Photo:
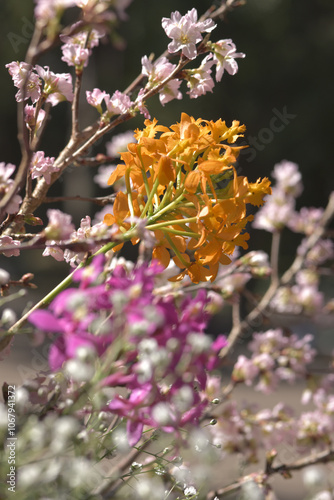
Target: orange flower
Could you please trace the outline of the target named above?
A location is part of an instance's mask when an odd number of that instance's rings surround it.
[[[153,232],[157,242],[151,256],[167,268],[171,258],[182,271],[171,280],[180,280],[187,274],[195,282],[214,280],[220,264],[227,265],[236,246],[247,248],[248,233],[244,232],[245,226],[252,216],[247,216],[247,204],[262,205],[264,195],[271,193],[270,181],[266,178],[251,184],[246,177],[238,176],[233,165],[243,146],[234,145],[246,127],[235,120],[229,128],[222,119],[215,122],[192,118],[183,112],[180,121],[169,128],[157,124],[157,120],[145,120],[145,129],[136,131],[137,144],[128,144],[128,151],[120,155],[123,163],[118,166],[109,179],[110,186],[124,176],[127,193],[118,193],[114,205],[113,214],[107,214],[103,220],[107,225],[115,224],[119,229],[119,233],[136,243],[140,239],[136,234],[136,225],[125,221],[130,215],[146,220],[146,229]]]

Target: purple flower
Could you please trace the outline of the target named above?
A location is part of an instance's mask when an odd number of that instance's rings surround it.
[[[128,399],[115,392],[106,410],[127,418],[127,430],[129,445],[136,445],[146,425],[161,428],[166,432],[177,432],[180,427],[197,424],[208,403],[205,393],[208,371],[215,369],[219,361],[218,353],[226,344],[226,338],[221,335],[213,342],[204,332],[209,316],[206,308],[209,302],[204,290],[200,291],[195,298],[189,296],[177,304],[173,296],[161,297],[155,294],[156,276],[163,271],[161,266],[144,264],[129,270],[126,265],[117,265],[110,276],[103,282],[105,257],[99,254],[88,266],[75,271],[73,279],[80,287],[65,290],[59,294],[51,304],[48,311],[36,311],[30,315],[30,321],[41,330],[59,334],[50,350],[49,363],[52,370],[58,370],[63,366],[68,376],[72,376],[75,366],[82,366],[81,353],[87,351],[96,353],[94,375],[101,387],[118,387],[123,384],[129,391]]]

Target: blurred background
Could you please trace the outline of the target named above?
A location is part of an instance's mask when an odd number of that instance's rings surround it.
[[[259,177],[270,176],[275,164],[285,159],[298,163],[303,176],[304,189],[297,206],[325,206],[334,187],[332,157],[333,131],[333,110],[334,5],[332,0],[301,1],[295,0],[249,0],[246,4],[230,12],[212,33],[212,41],[231,37],[238,51],[246,54],[246,59],[238,59],[239,72],[233,77],[225,73],[221,82],[216,85],[212,94],[190,101],[183,83],[184,98],[180,101],[175,100],[162,107],[157,96],[148,102],[150,114],[166,126],[179,121],[182,110],[195,117],[216,120],[220,117],[229,124],[235,119],[246,125],[245,141],[252,146],[240,155],[238,162],[238,173],[254,181]],[[180,10],[181,14],[194,7],[202,14],[212,5],[211,0],[167,0],[161,3],[154,0],[133,0],[127,10],[128,18],[118,26],[113,45],[103,44],[96,49],[85,72],[83,92],[97,87],[111,94],[116,90],[124,90],[141,71],[141,57],[153,53],[158,56],[165,50],[169,41],[161,26],[161,17],[170,17],[171,11]],[[1,0],[0,7],[0,161],[19,165],[20,152],[17,140],[15,90],[4,64],[24,60],[33,27],[33,0]],[[34,273],[37,290],[29,291],[28,296],[14,306],[19,310],[35,302],[56,285],[69,271],[68,264],[55,262],[51,257],[41,258],[41,250],[22,252],[20,259],[0,256],[0,267],[7,269],[15,280],[28,271]],[[87,196],[105,195],[108,191],[99,189],[92,180],[97,170],[84,167],[79,169],[71,167],[64,177],[50,189],[50,195]],[[56,156],[66,143],[70,128],[69,106],[64,102],[52,109],[52,117],[42,144],[46,156]],[[76,228],[87,214],[93,218],[98,208],[89,203],[70,202],[60,208],[72,215]],[[283,239],[281,267],[283,271],[290,263],[300,238],[288,231]],[[31,365],[26,363],[26,350],[31,348],[22,341],[13,361],[20,367],[12,376],[18,380],[29,375]],[[61,53],[58,47],[38,62],[42,65],[48,65],[53,72],[72,71],[60,59]],[[251,230],[250,250],[270,248],[270,235],[262,231]],[[83,99],[80,118],[83,127],[97,119],[97,114]],[[144,117],[139,116],[116,130],[115,134],[143,126]],[[290,500],[304,497],[295,490],[291,497],[288,486],[280,498]],[[91,153],[105,153],[105,142],[111,140],[109,135]],[[46,209],[53,205],[47,205],[34,214],[46,221]],[[35,369],[40,369],[46,358],[42,355],[40,367],[37,360]],[[286,393],[288,400],[294,400],[294,394]],[[327,283],[328,290],[333,286]]]

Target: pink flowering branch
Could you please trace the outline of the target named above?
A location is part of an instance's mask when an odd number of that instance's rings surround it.
[[[43,202],[51,185],[60,177],[67,166],[80,158],[87,150],[91,146],[104,135],[120,124],[132,118],[135,113],[132,109],[116,118],[110,123],[102,128],[99,120],[79,133],[78,112],[78,107],[81,82],[81,72],[76,78],[74,97],[72,107],[72,135],[70,141],[55,161],[54,165],[55,169],[47,183],[43,178],[38,179],[37,184],[32,193],[28,190],[21,206],[20,214],[33,213]],[[12,191],[6,195],[0,204],[0,214],[4,215],[4,209],[16,192],[22,187],[28,171],[33,149],[25,143],[24,154]],[[136,100],[135,105],[139,105],[156,94],[178,75],[189,61],[185,56],[181,55],[178,65],[162,82],[146,91]],[[31,64],[46,50],[55,44],[56,39],[41,41],[42,33],[40,28],[35,33],[29,48],[26,61]],[[219,17],[225,12],[238,4],[238,2],[230,1],[223,3],[219,8],[202,16],[199,22],[203,26],[215,17]],[[22,223],[6,219],[3,228],[9,227],[5,234],[9,235],[20,230]],[[22,118],[20,128],[22,134],[26,132],[22,103],[19,107],[19,114]],[[206,44],[209,37],[205,37],[198,47],[198,54],[207,51]],[[141,80],[145,75],[141,75],[127,88],[126,93],[130,92]],[[80,29],[76,26],[75,31]],[[70,35],[74,34],[70,31]]]
[[[324,213],[317,228],[307,239],[302,254],[297,255],[289,269],[279,278],[277,270],[279,242],[280,236],[278,232],[273,234],[272,257],[272,263],[274,267],[274,276],[269,287],[258,304],[252,310],[243,321],[234,324],[228,338],[228,345],[222,349],[220,356],[224,358],[233,350],[236,343],[242,335],[247,335],[256,323],[257,326],[260,319],[268,314],[268,308],[272,299],[281,285],[288,283],[303,266],[307,255],[308,251],[313,248],[316,244],[326,232],[326,228],[334,216],[334,193],[332,193]]]
[[[276,466],[271,465],[276,455],[275,450],[267,460],[264,472],[252,473],[253,474],[241,478],[237,481],[227,486],[214,491],[209,492],[206,497],[206,500],[214,500],[216,497],[219,500],[229,493],[239,490],[247,482],[251,480],[260,486],[265,486],[269,478],[277,473],[285,477],[290,477],[291,472],[303,469],[312,465],[323,464],[334,461],[334,450],[329,449],[329,450],[322,451],[315,454],[312,454],[289,464],[283,464]]]

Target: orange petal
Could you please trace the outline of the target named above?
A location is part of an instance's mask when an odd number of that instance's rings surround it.
[[[152,255],[152,259],[154,259],[158,260],[161,265],[166,268],[169,264],[170,260],[170,255],[168,251],[165,247],[161,246],[155,246],[153,250]]]
[[[188,192],[193,193],[195,193],[200,180],[200,172],[196,170],[197,171],[191,171],[187,176],[185,182],[185,188]]]
[[[200,260],[201,264],[205,265],[208,264],[215,264],[219,260],[221,253],[222,249],[222,245],[215,239],[214,239],[204,246],[195,252],[195,256],[196,260]]]
[[[109,226],[110,226],[116,222],[116,221],[115,217],[111,214],[105,214],[103,221],[103,223]]]
[[[175,255],[173,258],[173,259],[175,263],[179,268],[184,269],[185,267],[185,265],[178,256]],[[188,263],[190,263],[190,259],[188,255],[186,254],[181,254],[183,259]]]

